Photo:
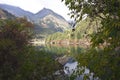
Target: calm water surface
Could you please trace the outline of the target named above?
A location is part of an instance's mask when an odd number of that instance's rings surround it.
[[[89,51],[85,51],[87,50],[77,45],[45,45],[40,48],[47,52],[51,54],[52,53],[54,59],[59,62],[59,63],[63,65],[64,71],[64,73],[70,77],[70,80],[84,80],[82,79],[91,80],[120,80],[120,57],[118,52],[114,53],[114,51],[112,54],[110,50],[110,53],[100,50],[99,51],[97,50],[92,50],[92,53],[89,53]]]
[[[76,75],[75,71],[76,73],[78,69],[80,71],[81,70],[85,70],[83,72],[78,75],[80,76],[76,76],[75,80],[83,80],[84,79],[84,75],[89,75],[89,79],[92,80],[93,80],[93,75],[93,73],[91,73],[89,69],[85,67],[81,66],[83,67],[78,67],[79,62],[77,61],[76,56],[78,56],[78,55],[83,53],[83,52],[86,50],[78,45],[44,45],[39,47],[47,52],[55,54],[54,55],[54,59],[58,61],[59,63],[63,65],[64,73],[70,77],[75,73]],[[94,80],[99,80],[97,78],[95,79]]]

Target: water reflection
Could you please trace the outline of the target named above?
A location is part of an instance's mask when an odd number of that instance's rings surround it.
[[[67,55],[72,56],[74,56],[84,51],[84,48],[81,47],[77,45],[61,45],[56,44],[52,45],[45,45],[45,49],[44,47],[45,51],[54,53],[59,54]]]
[[[55,58],[59,63],[63,65],[64,71],[65,74],[70,77],[71,80],[74,80],[72,79],[73,75],[75,75],[74,78],[76,80],[83,80],[86,75],[88,75],[89,79],[89,80],[93,80],[93,75],[94,74],[89,72],[91,71],[85,67],[81,66],[83,67],[79,66],[81,67],[78,67],[78,63],[79,65],[78,61],[76,59],[76,55],[77,57],[79,53],[80,54],[84,52],[85,50],[85,49],[77,45],[68,45],[70,46],[66,45],[46,45],[45,47],[45,51],[50,52],[57,54],[57,58],[56,56]],[[94,80],[98,80],[99,79],[94,79]],[[78,72],[79,70],[79,74],[77,74]]]
[[[75,45],[68,45],[70,46],[64,45],[45,45],[44,48],[45,51],[48,52],[52,52],[54,55],[54,59],[56,60],[64,66],[64,71],[70,78],[70,80],[81,80],[85,79],[92,80],[120,80],[119,78],[120,74],[120,56],[118,52],[117,53],[113,51],[109,51],[109,53],[102,50],[98,50],[94,49],[89,51],[85,51],[87,50],[79,46]]]
[[[78,63],[77,61],[73,62],[67,62],[64,66],[64,70],[65,74],[68,74],[69,76],[74,72],[77,67]]]

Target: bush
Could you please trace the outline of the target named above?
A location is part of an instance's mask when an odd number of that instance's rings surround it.
[[[20,18],[22,19],[10,20],[0,20],[0,80],[40,80],[44,78],[51,80],[53,80],[53,73],[61,68],[59,63],[58,63],[53,59],[51,55],[43,51],[39,51],[37,50],[33,47],[29,43],[32,37],[32,31],[31,33],[32,24],[25,19]]]

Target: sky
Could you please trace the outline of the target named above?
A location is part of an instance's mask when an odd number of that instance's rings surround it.
[[[48,8],[59,14],[65,18],[66,20],[70,20],[70,16],[68,15],[67,15],[70,11],[69,10],[65,5],[62,1],[61,3],[61,0],[0,0],[0,3],[5,4],[7,4],[19,7],[27,11],[34,12],[32,13],[37,13],[39,11],[44,8]]]

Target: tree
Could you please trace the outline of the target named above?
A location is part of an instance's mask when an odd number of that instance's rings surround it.
[[[19,68],[23,60],[21,60],[21,56],[26,55],[25,50],[26,52],[26,48],[29,44],[29,40],[31,39],[31,31],[30,29],[32,28],[32,24],[25,19],[19,18],[21,19],[10,20],[12,19],[8,20],[4,20],[0,19],[0,79],[5,80],[9,80],[7,79],[13,80],[14,76],[16,75],[17,71]]]
[[[120,45],[120,0],[61,0],[64,1],[67,6],[71,12],[71,17],[73,17],[78,21],[82,20],[82,16],[85,14],[87,14],[87,16],[91,18],[91,21],[94,21],[99,18],[101,20],[101,24],[102,26],[97,29],[97,32],[92,35],[92,40],[91,38],[92,44],[93,47],[100,46],[100,45],[104,46],[104,49],[110,50],[118,48]]]
[[[98,24],[97,31],[94,32],[91,36],[92,48],[89,50],[84,53],[86,54],[79,54],[81,55],[76,57],[78,57],[78,60],[81,66],[85,66],[90,69],[90,72],[94,72],[95,73],[95,77],[99,77],[102,80],[114,80],[119,79],[120,73],[119,74],[120,70],[117,68],[120,67],[119,63],[120,61],[120,0],[61,0],[65,2],[65,3],[71,11],[71,17],[73,17],[79,22],[81,19],[82,21],[82,16],[85,14],[87,14],[87,18],[88,16],[91,20],[92,21],[90,22],[99,20],[100,22],[100,24]]]
[[[40,80],[47,79],[52,80],[57,77],[54,74],[56,71],[62,69],[62,65],[58,63],[58,62],[53,59],[53,55],[52,53],[48,53],[45,51],[38,49],[37,48],[32,46],[31,43],[29,43],[32,38],[32,32],[31,32],[33,25],[25,19],[23,18],[16,18],[18,19],[10,20],[0,20],[0,80]]]
[[[31,38],[31,29],[33,25],[25,19],[21,18],[13,20],[1,20],[0,23],[1,23],[0,26],[0,40],[4,39],[8,39],[14,41],[16,45],[19,49],[26,45],[27,43],[28,45],[28,43]]]

